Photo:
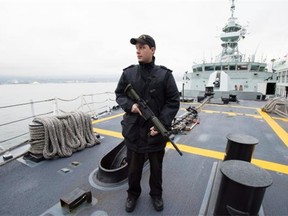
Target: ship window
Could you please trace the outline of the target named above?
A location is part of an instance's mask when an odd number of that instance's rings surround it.
[[[221,70],[221,66],[215,66],[215,70],[217,71]]]
[[[235,70],[236,68],[236,66],[234,65],[230,65],[229,68],[229,70]]]
[[[237,70],[247,70],[248,66],[249,65],[237,65]]]
[[[264,72],[265,71],[265,67],[263,66],[261,66],[259,70],[259,71]]]
[[[214,66],[205,66],[205,71],[214,71]]]
[[[251,71],[258,71],[259,67],[259,65],[251,65]]]
[[[196,72],[197,71],[196,68],[193,68],[193,72]]]
[[[228,65],[223,65],[222,68],[222,70],[228,70]]]
[[[200,72],[202,71],[202,67],[197,67],[197,71]]]

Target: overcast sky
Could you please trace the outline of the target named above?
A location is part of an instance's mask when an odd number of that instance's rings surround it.
[[[181,77],[185,71],[191,71],[192,62],[209,61],[221,52],[221,42],[219,36],[231,13],[230,11],[231,1],[227,0],[135,0],[129,1],[125,0],[0,0],[0,75],[12,75],[27,76],[36,75],[43,76],[49,74],[53,76],[64,75],[81,75],[100,76],[111,75],[120,76],[122,69],[137,62],[135,47],[129,43],[130,37],[137,37],[144,33],[151,35],[155,39],[157,47],[155,56],[157,64],[164,65],[173,70],[176,77]],[[256,54],[256,59],[266,59],[267,63],[273,58],[281,57],[288,53],[288,0],[235,0],[236,9],[234,15],[242,26],[247,26],[248,33],[245,39],[239,43],[239,50],[247,55]]]

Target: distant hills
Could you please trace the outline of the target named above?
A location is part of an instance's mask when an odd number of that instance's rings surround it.
[[[74,76],[65,76],[51,77],[47,76],[42,77],[36,76],[8,76],[0,75],[0,84],[21,84],[42,83],[77,83],[98,82],[117,82],[119,78],[118,76],[105,76],[105,77],[97,75],[93,76]]]

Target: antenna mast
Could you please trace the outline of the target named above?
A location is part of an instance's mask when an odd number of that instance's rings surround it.
[[[241,62],[242,60],[242,54],[239,52],[238,47],[238,43],[240,40],[245,38],[246,30],[247,29],[243,28],[239,23],[238,25],[237,19],[238,18],[234,17],[235,7],[234,0],[231,0],[232,3],[230,8],[231,14],[230,18],[229,18],[227,23],[222,29],[222,33],[220,37],[222,41],[221,47],[222,45],[222,52],[220,56],[220,61],[223,62]]]
[[[234,16],[235,7],[234,0],[230,0],[232,1],[231,10],[231,17],[235,17]]]

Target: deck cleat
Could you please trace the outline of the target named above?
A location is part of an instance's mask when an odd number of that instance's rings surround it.
[[[35,154],[30,152],[26,152],[28,153],[24,154],[23,159],[25,160],[29,160],[37,163],[42,161],[46,159],[43,157],[43,154]]]

